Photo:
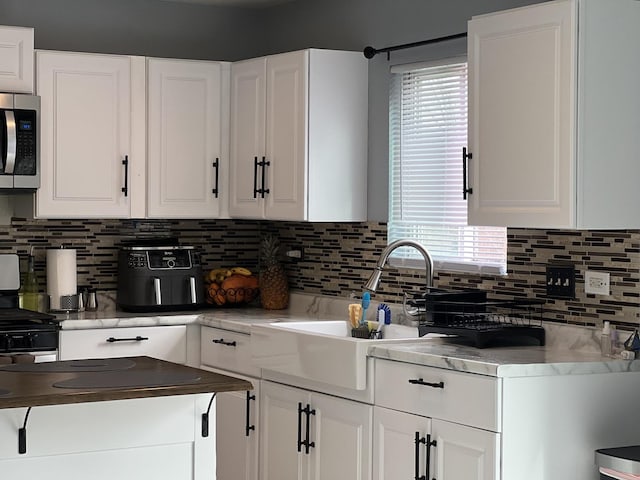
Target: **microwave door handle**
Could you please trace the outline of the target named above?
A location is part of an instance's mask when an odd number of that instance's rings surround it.
[[[160,277],[155,277],[153,278],[154,284],[155,295],[156,301],[156,305],[162,305],[161,287]]]
[[[7,151],[4,169],[4,174],[14,174],[15,162],[17,150],[16,124],[15,119],[15,115],[13,111],[5,111],[6,118],[7,140]]]
[[[191,301],[192,305],[197,303],[197,299],[196,284],[195,277],[191,276],[190,278],[189,276],[190,287],[191,297]]]

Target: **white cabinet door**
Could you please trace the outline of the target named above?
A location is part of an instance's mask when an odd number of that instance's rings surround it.
[[[34,81],[33,75],[34,59],[33,61],[34,49],[34,29],[25,27],[0,26],[0,91],[4,92],[25,93],[30,94],[34,91],[33,87]]]
[[[132,112],[131,57],[122,56],[40,51],[37,55],[37,92],[41,97],[41,157],[41,186],[36,195],[36,216],[43,218],[85,218],[96,217],[125,218],[130,216],[130,192],[123,190],[129,179],[126,175],[133,162],[145,163],[145,158],[131,158],[131,118]],[[130,164],[124,165],[126,159]]]
[[[262,167],[257,164],[263,161],[265,154],[266,62],[266,57],[234,63],[231,68],[231,111],[230,140],[230,187],[229,214],[234,217],[262,218],[264,214],[263,209],[263,194],[256,191],[262,188]]]
[[[415,479],[424,475],[428,478],[427,466],[426,443],[419,442],[423,438],[425,442],[431,430],[431,419],[420,416],[376,406],[374,410],[373,447],[373,480],[402,479]],[[419,441],[416,447],[416,437]]]
[[[266,184],[265,205],[267,218],[279,220],[304,220],[306,215],[307,157],[307,133],[308,63],[309,59],[308,50],[271,56],[267,59],[266,131]]]
[[[338,479],[361,480],[371,480],[372,422],[373,407],[362,403],[317,393],[312,393],[310,403],[311,410],[316,412],[311,416],[309,438],[314,445],[309,456],[310,464],[310,480],[333,480]]]
[[[260,478],[264,480],[332,480],[338,478],[361,480],[371,480],[371,456],[372,406],[318,393],[310,393],[304,390],[263,381],[261,385],[260,468]]]
[[[469,161],[470,194],[468,208],[470,224],[541,228],[624,229],[640,227],[640,218],[633,206],[637,204],[637,180],[640,170],[637,154],[640,144],[637,133],[640,129],[640,102],[637,96],[637,79],[640,74],[640,60],[635,47],[640,41],[640,3],[633,0],[610,2],[603,0],[565,0],[541,3],[526,7],[473,18],[469,23],[469,144],[472,157]]]
[[[269,382],[261,381],[260,416],[260,476],[261,480],[296,480],[309,478],[308,462],[305,447],[298,442],[305,440],[306,427],[305,423],[306,415],[299,413],[299,405],[305,406],[309,403],[310,395],[306,391]]]
[[[432,425],[431,440],[435,442],[431,450],[431,475],[426,478],[436,478],[440,480],[500,480],[500,435],[495,433],[449,422],[432,419]]]
[[[502,225],[516,227],[566,227],[575,223],[575,152],[576,10],[575,3],[568,0],[542,4],[472,19],[469,23],[468,57],[469,65],[469,121],[468,142],[472,157],[469,161],[469,185],[473,190],[469,197],[468,211],[469,225]]]
[[[258,455],[259,395],[259,382],[253,378],[245,377],[254,384],[254,389],[248,392],[227,392],[218,394],[217,398],[216,423],[216,431],[217,445],[216,450],[217,480],[258,480],[258,467],[259,459]],[[228,375],[239,376],[228,371]]]
[[[228,165],[227,156],[222,147],[223,104],[228,96],[223,94],[223,86],[228,84],[223,77],[228,74],[228,63],[162,59],[148,59],[148,152],[147,187],[148,193],[147,216],[151,218],[218,218],[221,214],[222,197],[227,194],[226,182]]]

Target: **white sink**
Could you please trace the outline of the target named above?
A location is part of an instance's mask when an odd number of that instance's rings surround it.
[[[261,325],[251,325],[251,346],[253,362],[261,368],[339,387],[360,390],[366,389],[367,368],[367,354],[369,347],[373,344],[395,343],[416,341],[418,337],[417,327],[409,327],[391,324],[385,327],[383,340],[352,338],[346,321],[337,321],[313,321],[277,322]]]

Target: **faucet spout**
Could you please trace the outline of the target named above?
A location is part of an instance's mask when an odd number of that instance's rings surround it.
[[[427,249],[417,241],[409,239],[401,239],[393,242],[386,247],[381,254],[376,266],[369,278],[364,288],[375,293],[379,285],[382,273],[389,258],[392,252],[401,247],[408,246],[415,248],[424,258],[426,264],[425,268],[426,284],[427,290],[433,286],[433,278],[434,274],[433,269],[433,260]]]

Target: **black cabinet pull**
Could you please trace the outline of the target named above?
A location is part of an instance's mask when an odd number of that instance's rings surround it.
[[[444,382],[430,383],[432,382],[426,382],[421,378],[417,379],[409,379],[408,381],[410,384],[427,386],[435,388],[443,388],[444,390]]]
[[[246,391],[246,415],[245,432],[245,436],[248,437],[250,436],[250,431],[255,431],[255,425],[250,424],[250,402],[257,399],[255,395],[251,395],[250,391]]]
[[[427,480],[427,476],[421,476],[419,472],[420,468],[420,444],[427,444],[427,438],[420,436],[420,432],[416,431],[415,434],[415,441],[414,439],[415,447],[414,453],[415,465],[415,471],[414,480]],[[427,468],[427,474],[428,476],[428,466]]]
[[[262,168],[261,175],[262,185],[260,191],[262,199],[263,198],[265,198],[265,194],[271,193],[269,189],[265,189],[265,180],[266,166],[270,166],[270,161],[266,161],[265,157],[263,155],[261,163],[260,161],[260,164]]]
[[[214,339],[213,338],[212,343],[219,344],[227,346],[234,347],[238,344],[237,343],[236,341],[226,341],[222,338],[218,339]]]
[[[430,471],[430,465],[431,457],[430,450],[432,446],[435,447],[437,446],[437,442],[435,440],[431,441],[431,435],[427,433],[426,440],[426,457],[425,480],[427,479]]]
[[[309,448],[315,448],[316,444],[310,441],[310,416],[316,414],[316,410],[311,408],[309,404],[302,410],[306,415],[306,438],[302,443],[305,447],[305,454],[309,454]]]
[[[253,193],[253,199],[257,198],[258,191],[257,186],[257,178],[258,160],[258,156],[254,157],[254,166]]]
[[[127,338],[120,338],[110,337],[106,339],[106,342],[110,343],[121,342],[129,342],[133,341],[138,342],[149,340],[149,338],[148,337],[136,336],[137,337]]]
[[[300,401],[298,404],[298,423],[297,427],[298,433],[297,431],[298,436],[297,437],[297,452],[301,454],[301,448],[303,444],[302,439],[302,431],[301,433],[302,425],[302,421],[301,419],[303,411],[302,404]]]
[[[122,164],[124,165],[124,188],[123,186],[121,190],[126,198],[128,195],[128,167],[129,163],[128,156],[126,154],[124,160],[122,160]]]
[[[214,184],[214,188],[212,189],[212,193],[214,194],[216,198],[218,198],[219,192],[219,158],[216,158],[212,165],[215,170]]]
[[[463,199],[467,200],[467,195],[473,193],[473,188],[467,186],[468,182],[467,173],[467,166],[468,160],[472,159],[472,153],[467,153],[467,148],[463,146],[463,156],[462,154],[463,160]]]

